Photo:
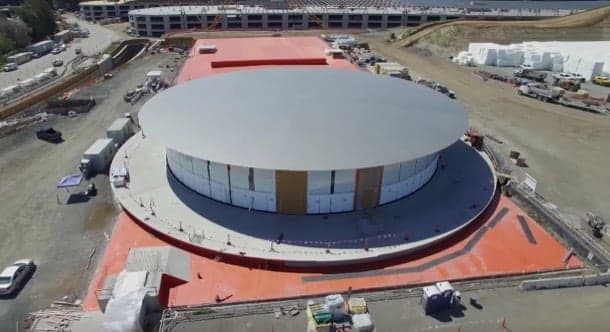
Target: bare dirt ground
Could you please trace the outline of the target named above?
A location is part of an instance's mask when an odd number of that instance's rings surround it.
[[[461,26],[457,25],[444,27],[418,40],[413,46],[421,48],[427,48],[437,55],[445,57],[452,55],[456,55],[459,51],[467,50],[469,42],[492,42],[504,44],[516,43],[524,41],[589,41],[610,40],[610,17],[607,18],[592,26],[569,28],[517,28],[513,26],[497,27],[489,27],[482,29],[478,27],[463,25]]]
[[[89,113],[73,118],[51,116],[47,122],[27,127],[18,132],[0,139],[0,236],[0,269],[20,258],[31,258],[37,263],[37,269],[32,278],[16,296],[0,298],[0,331],[14,331],[17,321],[24,319],[27,313],[45,307],[67,295],[70,299],[79,298],[86,289],[96,265],[97,258],[102,257],[106,244],[105,234],[111,234],[117,210],[110,192],[108,177],[100,174],[91,180],[98,187],[98,195],[89,199],[67,204],[68,193],[56,189],[56,183],[62,176],[78,172],[77,165],[83,152],[99,137],[105,137],[106,128],[117,118],[121,117],[127,112],[135,113],[147,98],[142,99],[135,107],[123,101],[124,93],[143,81],[147,72],[173,62],[174,54],[159,54],[154,56],[147,56],[121,68],[112,79],[99,81],[89,86],[82,86],[76,97],[83,98],[94,97],[97,104]],[[63,132],[64,142],[56,145],[36,139],[35,129],[51,126]],[[84,190],[84,186],[70,191],[75,194]],[[87,257],[95,250],[90,264]]]
[[[538,180],[538,191],[563,210],[579,218],[586,210],[595,212],[610,221],[610,208],[607,203],[610,199],[610,192],[606,189],[610,181],[610,176],[605,167],[610,161],[610,118],[541,102],[517,95],[514,88],[500,82],[485,82],[471,74],[474,69],[461,67],[452,63],[446,58],[433,55],[423,55],[415,49],[398,47],[384,41],[384,36],[372,34],[359,35],[359,40],[369,42],[374,51],[408,66],[415,75],[443,83],[456,92],[459,102],[466,108],[471,124],[501,139],[505,148],[518,150],[526,157],[529,168],[524,169]]]
[[[554,18],[540,20],[518,21],[465,20],[458,20],[441,23],[433,23],[413,29],[402,38],[393,43],[397,46],[410,46],[419,40],[437,31],[448,28],[455,27],[465,27],[479,30],[500,29],[567,29],[587,27],[595,25],[606,19],[610,14],[610,7],[604,7],[571,15]]]

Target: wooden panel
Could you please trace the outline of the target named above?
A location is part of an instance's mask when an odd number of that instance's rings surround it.
[[[307,210],[307,172],[303,171],[276,171],[276,187],[277,209],[277,213],[292,214],[306,214]]]
[[[375,207],[379,205],[380,193],[383,171],[383,167],[374,167],[372,168],[358,169],[356,173],[356,187],[354,201],[354,206],[356,210],[358,210]]]

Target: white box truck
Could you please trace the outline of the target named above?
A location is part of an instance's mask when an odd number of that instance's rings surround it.
[[[115,154],[117,149],[114,140],[110,138],[101,138],[94,142],[84,153],[79,166],[81,173],[86,177],[90,177],[96,174],[104,172],[108,167],[111,162],[113,157]]]
[[[113,139],[116,144],[120,146],[130,137],[134,134],[133,128],[131,123],[131,119],[125,118],[119,118],[113,122],[106,132],[107,133],[107,137]]]

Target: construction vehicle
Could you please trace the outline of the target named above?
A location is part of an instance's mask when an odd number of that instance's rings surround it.
[[[524,78],[538,82],[545,82],[547,74],[536,71],[529,69],[524,69],[522,68],[515,71],[514,74],[515,77]]]
[[[591,212],[587,212],[586,214],[587,220],[587,222],[592,231],[594,236],[597,238],[601,238],[603,235],[603,231],[605,227],[605,221],[600,217],[596,215]]]
[[[600,76],[596,76],[592,78],[592,82],[595,84],[603,86],[610,86],[610,78],[608,77]]]
[[[553,86],[559,87],[565,90],[575,92],[579,90],[580,90],[581,86],[580,81],[575,80],[571,79],[557,79],[553,82]]]
[[[549,88],[545,85],[538,83],[529,83],[519,87],[517,91],[518,94],[535,98],[542,101],[549,102],[558,100],[561,95],[561,90],[554,88]]]

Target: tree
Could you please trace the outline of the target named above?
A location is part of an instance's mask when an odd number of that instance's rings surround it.
[[[12,41],[15,48],[23,48],[30,44],[31,40],[28,34],[29,30],[27,26],[24,22],[19,19],[8,18],[4,17],[0,17],[0,32],[7,38]]]
[[[14,49],[14,45],[13,41],[8,38],[3,32],[0,32],[0,54],[4,54],[8,53]]]
[[[53,10],[48,1],[44,0],[25,0],[19,12],[19,16],[27,25],[30,29],[30,37],[35,41],[41,40],[54,33],[56,28],[55,18]]]

